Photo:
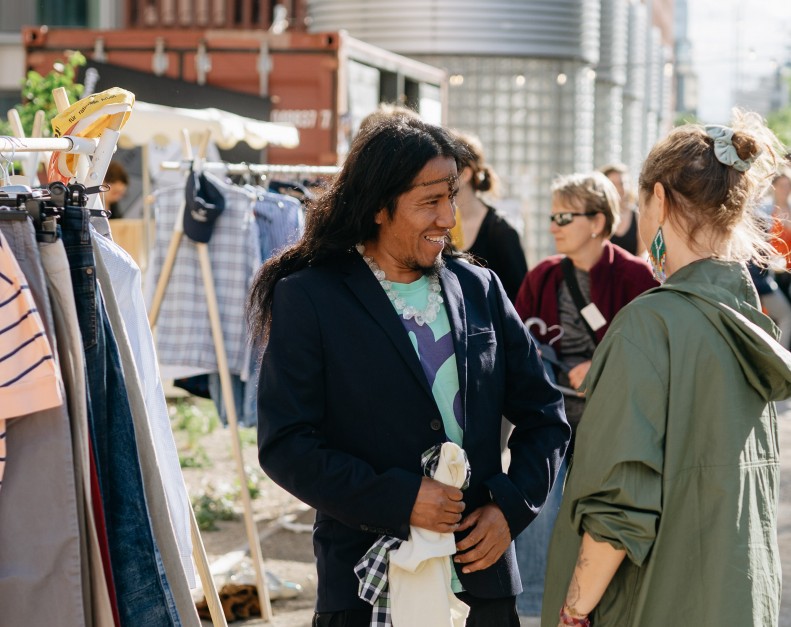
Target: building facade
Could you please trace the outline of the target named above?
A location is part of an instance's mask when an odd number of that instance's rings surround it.
[[[636,174],[648,149],[671,125],[674,113],[672,76],[673,0],[504,0],[493,3],[464,0],[252,0],[45,0],[39,3],[2,3],[0,16],[0,59],[6,68],[20,67],[18,76],[11,70],[0,78],[0,99],[16,97],[25,59],[17,42],[22,24],[43,23],[101,28],[253,30],[327,32],[344,30],[357,39],[446,70],[449,75],[447,125],[479,135],[491,163],[502,179],[504,198],[501,204],[520,229],[531,264],[553,251],[548,225],[551,180],[558,174],[588,170],[613,161],[623,161]]]
[[[448,125],[478,135],[493,166],[504,182],[505,208],[523,232],[523,241],[531,265],[554,250],[547,219],[550,207],[550,185],[555,175],[590,170],[607,162],[623,161],[636,173],[644,157],[657,138],[668,130],[672,121],[672,0],[513,0],[488,4],[470,0],[406,0],[396,3],[385,0],[308,0],[309,29],[316,32],[344,28],[360,39],[447,70],[450,75]]]

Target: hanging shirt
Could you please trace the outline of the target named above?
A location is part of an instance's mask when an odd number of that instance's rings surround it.
[[[140,269],[130,255],[110,239],[97,235],[92,239],[111,278],[111,286],[119,306],[129,340],[142,389],[154,446],[173,528],[178,546],[181,560],[190,587],[195,587],[195,575],[192,560],[192,541],[190,533],[190,505],[171,428],[169,415],[157,361],[153,337],[148,321],[143,297]]]
[[[61,405],[63,401],[55,362],[39,315],[24,276],[4,236],[0,231],[0,487],[4,473],[6,458],[6,419],[22,416]]]
[[[261,262],[268,260],[276,251],[285,246],[294,243],[301,236],[303,228],[302,205],[296,198],[269,191],[259,191],[257,200],[254,206],[254,212],[259,233],[261,257]]]
[[[216,222],[208,248],[229,369],[232,374],[244,372],[247,340],[245,313],[245,301],[252,274],[251,258],[258,259],[259,252],[250,248],[250,232],[254,224],[252,207],[256,197],[241,187],[227,183],[210,173],[205,174],[222,193],[226,203],[225,209]],[[203,373],[217,372],[218,368],[196,244],[184,236],[181,241],[157,322],[157,350],[163,379],[167,379]],[[173,232],[174,224],[184,198],[184,187],[159,191],[156,195],[156,217],[157,229],[154,258],[151,265],[154,279],[159,278]]]

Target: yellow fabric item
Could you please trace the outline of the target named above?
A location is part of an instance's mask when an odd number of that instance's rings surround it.
[[[99,138],[104,130],[111,127],[119,131],[129,118],[135,101],[135,95],[131,92],[115,87],[99,93],[91,95],[78,101],[52,119],[53,137],[72,135],[87,138]],[[50,161],[48,173],[50,181],[60,180],[66,184],[74,176],[79,155],[54,152]]]
[[[464,240],[462,228],[462,222],[460,214],[457,211],[456,216],[456,222],[455,226],[451,229],[450,234],[452,243],[454,247],[458,250],[464,250]]]

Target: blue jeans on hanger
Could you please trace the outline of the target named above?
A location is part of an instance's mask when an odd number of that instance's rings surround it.
[[[104,509],[112,569],[122,626],[180,627],[181,623],[152,530],[145,498],[132,418],[117,346],[111,329],[97,281],[90,231],[90,214],[86,209],[69,207],[61,218],[62,237],[69,261],[79,325],[82,336],[87,374],[89,422]]]

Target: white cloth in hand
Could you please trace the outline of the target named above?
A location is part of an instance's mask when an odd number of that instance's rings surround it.
[[[391,553],[388,577],[389,581],[392,623],[394,627],[463,627],[470,608],[455,596],[451,588],[451,563],[449,557],[456,552],[454,534],[442,533],[411,526],[409,539]],[[467,475],[467,459],[462,449],[454,443],[447,442],[442,445],[439,463],[433,479],[461,489]]]

